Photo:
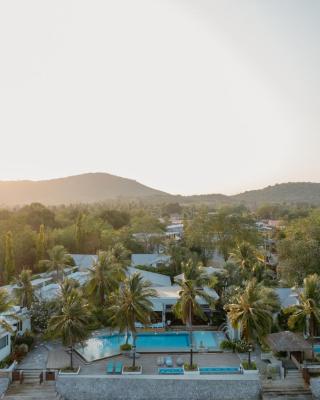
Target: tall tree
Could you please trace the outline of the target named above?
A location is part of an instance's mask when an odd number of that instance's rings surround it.
[[[46,251],[46,245],[45,226],[42,224],[41,223],[39,230],[39,232],[37,238],[36,246],[37,262],[38,262],[45,259]]]
[[[61,337],[63,345],[70,347],[70,366],[73,370],[73,352],[75,344],[82,343],[87,340],[89,335],[88,324],[89,321],[88,306],[84,301],[77,289],[72,289],[63,300],[62,307],[57,314],[52,317],[49,322],[48,331],[50,333],[55,337]]]
[[[98,253],[98,257],[97,261],[94,266],[90,271],[89,280],[87,284],[87,289],[89,297],[93,300],[95,304],[101,307],[106,305],[107,300],[110,295],[112,291],[116,290],[118,286],[120,281],[125,277],[125,271],[121,264],[115,260],[114,254],[110,251],[100,251]]]
[[[192,327],[194,314],[198,316],[204,320],[208,319],[207,318],[199,302],[199,299],[203,299],[209,306],[214,307],[214,300],[209,291],[207,291],[200,285],[205,284],[207,279],[198,269],[193,267],[192,263],[189,263],[188,267],[185,266],[184,279],[178,281],[181,287],[179,294],[180,298],[174,307],[174,312],[186,325],[187,330],[189,331],[190,353],[190,367],[193,363],[192,334]]]
[[[244,290],[236,296],[233,303],[228,304],[224,307],[227,313],[229,319],[234,328],[240,327],[242,334],[242,336],[248,344],[254,342],[257,338],[262,339],[265,335],[271,331],[273,318],[272,317],[273,313],[279,310],[280,306],[278,297],[272,289],[266,288],[261,285],[257,284],[256,278],[248,282]]]
[[[85,236],[84,219],[84,215],[83,213],[79,213],[79,214],[76,221],[75,231],[75,235],[77,252],[81,253],[82,252],[85,250],[83,248]]]
[[[69,258],[65,249],[63,245],[57,245],[48,251],[49,256],[49,260],[43,260],[42,259],[41,264],[45,265],[47,268],[56,272],[57,279],[61,281],[63,277],[64,269],[69,260]]]
[[[23,269],[18,278],[16,281],[16,286],[14,290],[14,293],[20,306],[23,307],[30,309],[35,298],[34,290],[33,288],[31,279],[32,275],[32,271],[27,269]]]
[[[289,317],[288,324],[291,329],[295,329],[295,328],[303,330],[310,336],[313,337],[316,335],[317,329],[320,323],[320,278],[316,273],[305,278],[304,281],[303,291],[298,293],[299,304],[295,306],[295,310],[293,314]]]
[[[151,316],[153,311],[152,298],[156,298],[157,294],[149,282],[143,280],[142,276],[138,273],[136,273],[124,280],[117,291],[112,294],[111,299],[111,305],[109,309],[111,315],[111,320],[112,324],[118,327],[122,331],[126,330],[128,334],[129,330],[133,337],[133,368],[135,368],[135,354],[136,332],[135,322],[139,322],[145,325],[149,324]]]
[[[5,283],[9,283],[12,278],[14,277],[15,271],[15,263],[13,245],[13,239],[11,231],[8,231],[6,235],[5,236],[5,252],[4,273],[4,281]]]

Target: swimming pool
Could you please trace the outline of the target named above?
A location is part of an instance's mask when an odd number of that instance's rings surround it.
[[[138,352],[186,352],[190,350],[190,340],[188,332],[183,331],[181,332],[168,332],[162,333],[152,332],[138,333],[136,340],[136,348]],[[120,346],[126,342],[126,335],[116,333],[114,334],[95,337],[90,339],[82,346],[77,346],[76,349],[81,356],[88,361],[92,361],[112,356],[120,353]],[[203,331],[194,331],[192,334],[192,343],[195,351],[207,350],[212,351],[219,351],[221,341],[225,339],[225,335],[221,332]],[[132,345],[132,337],[130,334],[128,342]]]
[[[318,353],[316,354],[320,353],[320,344],[315,344],[313,347],[315,353]]]

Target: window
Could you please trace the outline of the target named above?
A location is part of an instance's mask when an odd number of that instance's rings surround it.
[[[2,349],[8,346],[9,338],[8,340],[8,335],[5,336],[0,339],[0,349]]]

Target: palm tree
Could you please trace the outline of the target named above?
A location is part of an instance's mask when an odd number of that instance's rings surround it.
[[[230,254],[235,264],[238,265],[243,272],[250,272],[254,264],[257,262],[258,258],[255,250],[251,244],[247,242],[241,242],[241,243],[237,245],[234,251]]]
[[[32,275],[32,271],[27,269],[23,269],[18,278],[16,281],[16,286],[14,290],[14,293],[20,306],[23,307],[30,309],[35,298],[34,290],[33,288],[31,279]]]
[[[193,316],[196,315],[206,320],[207,318],[199,302],[200,299],[202,299],[211,306],[213,306],[214,300],[209,291],[206,291],[202,285],[205,285],[209,280],[207,274],[203,273],[198,265],[196,266],[193,262],[189,262],[183,266],[184,274],[184,279],[178,281],[178,282],[182,289],[178,292],[180,297],[173,310],[178,317],[186,324],[187,330],[189,330],[190,354],[190,366],[193,366],[192,331]]]
[[[64,299],[62,306],[58,313],[49,319],[48,332],[55,337],[61,337],[63,345],[70,347],[70,368],[73,369],[73,350],[75,344],[84,342],[89,337],[88,323],[89,319],[88,306],[84,301],[77,289],[72,289]]]
[[[111,252],[101,251],[98,254],[98,260],[90,271],[90,276],[87,285],[87,291],[90,298],[96,303],[100,306],[105,306],[108,295],[110,295],[112,291],[116,290],[119,285],[119,282],[124,279],[125,275],[125,271],[123,267],[119,263],[115,261],[114,255]]]
[[[63,245],[57,245],[52,248],[52,249],[48,251],[49,256],[49,260],[41,260],[40,264],[45,266],[49,269],[55,271],[56,273],[57,278],[61,281],[63,277],[63,272],[66,265],[69,259],[69,258],[65,249]]]
[[[295,308],[295,312],[289,317],[288,324],[291,329],[298,328],[303,329],[309,336],[314,337],[316,333],[316,329],[320,322],[320,277],[316,273],[305,278],[304,281],[303,291],[298,294],[299,304]]]
[[[153,310],[153,305],[151,299],[157,297],[157,293],[151,286],[150,282],[143,280],[142,276],[138,273],[135,273],[124,280],[117,291],[112,294],[111,299],[111,305],[109,309],[111,316],[112,314],[111,321],[113,325],[118,327],[120,331],[127,330],[127,339],[129,330],[133,337],[133,361],[132,368],[135,369],[135,357],[136,329],[135,322],[139,322],[145,325],[149,324]]]
[[[252,344],[256,338],[262,339],[265,335],[271,331],[273,319],[273,313],[279,310],[280,306],[278,297],[275,292],[271,289],[258,284],[257,283],[256,278],[248,282],[244,290],[237,296],[232,304],[227,304],[224,308],[227,312],[228,318],[235,329],[240,326],[243,338],[248,344]]]

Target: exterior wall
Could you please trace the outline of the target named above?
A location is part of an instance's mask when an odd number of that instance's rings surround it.
[[[11,351],[11,335],[7,332],[3,332],[0,336],[0,338],[2,338],[6,336],[7,334],[8,338],[8,345],[0,350],[0,361],[4,360],[6,357],[10,355]]]
[[[176,377],[162,377],[157,375],[151,376],[130,376],[126,377],[106,376],[83,376],[80,375],[71,377],[59,376],[56,385],[57,391],[66,400],[85,400],[89,399],[94,400],[125,400],[129,399],[134,400],[195,400],[257,400],[260,398],[261,388],[259,377],[231,376],[217,376],[203,377],[205,376],[192,377],[187,375]]]
[[[310,388],[314,399],[319,400],[320,400],[320,378],[312,378],[310,381]]]

